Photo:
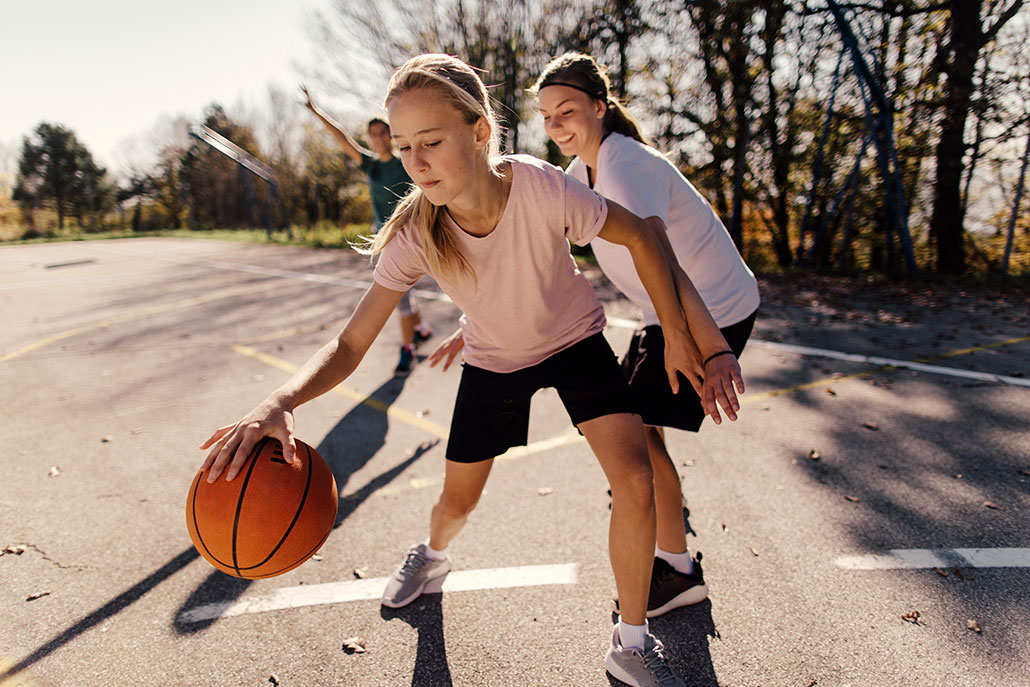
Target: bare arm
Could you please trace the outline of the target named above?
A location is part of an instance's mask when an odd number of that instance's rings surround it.
[[[292,464],[297,450],[293,433],[294,423],[293,412],[298,406],[327,392],[348,377],[355,369],[390,316],[403,294],[373,283],[362,298],[350,319],[338,336],[323,346],[286,382],[237,423],[219,428],[199,449],[211,449],[200,468],[208,471],[207,480],[213,483],[227,467],[226,479],[231,480],[239,473],[256,442],[267,435],[278,439],[283,445],[284,458]]]
[[[710,320],[718,336],[704,343],[699,343],[697,349],[699,356],[695,375],[704,379],[703,391],[699,392],[703,405],[718,425],[721,421],[716,403],[722,406],[730,420],[736,420],[740,405],[736,394],[745,392],[745,387],[739,364],[734,355],[720,355],[713,358],[713,354],[731,350],[718,328],[706,306],[701,302],[703,312],[697,312],[690,309],[688,305],[701,299],[694,286],[682,268],[668,239],[666,226],[659,217],[653,216],[644,220],[650,225],[661,245],[672,270],[678,293],[692,336],[699,321]],[[707,324],[702,324],[701,331],[710,335],[711,331]],[[698,295],[695,300],[691,294]]]
[[[363,148],[336,122],[315,104],[309,92],[305,86],[300,86],[305,98],[305,107],[318,117],[326,128],[334,137],[351,160],[357,164],[361,163],[362,155],[373,155],[373,153]]]
[[[670,386],[675,394],[679,391],[678,371],[686,376],[692,375],[692,360],[696,358],[692,351],[691,335],[684,316],[690,310],[681,307],[673,273],[661,244],[651,227],[643,220],[613,201],[608,200],[608,216],[598,236],[603,239],[624,246],[629,250],[636,270],[654,306],[663,330],[665,341],[665,362]],[[694,290],[694,295],[703,310],[704,304]],[[722,338],[709,315],[709,323]]]

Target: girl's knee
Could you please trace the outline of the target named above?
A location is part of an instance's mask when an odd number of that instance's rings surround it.
[[[481,493],[471,494],[452,493],[445,490],[441,494],[438,500],[438,506],[448,517],[455,518],[461,518],[465,517],[472,512],[478,503]]]
[[[653,500],[653,471],[649,460],[636,460],[629,464],[624,466],[617,478],[611,481],[612,496],[616,498],[630,499],[634,501],[649,502]]]

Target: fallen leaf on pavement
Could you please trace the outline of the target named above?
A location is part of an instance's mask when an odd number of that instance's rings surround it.
[[[914,610],[901,616],[901,619],[912,623],[918,625],[919,623],[920,613],[918,610]]]
[[[429,409],[424,409],[417,412],[416,411],[416,416],[420,418],[430,414],[431,410]]]
[[[1001,510],[1002,512],[1005,508],[998,504],[991,501],[985,501],[983,505],[988,508],[996,510]]]
[[[878,431],[880,426],[876,423],[868,422],[865,423],[863,423],[863,427],[874,431]]]
[[[61,474],[61,469],[57,466],[52,466],[49,471],[48,474],[49,477],[55,477]]]
[[[51,594],[48,590],[44,592],[40,592],[31,594],[26,597],[26,601],[29,602],[33,601]]]
[[[949,571],[943,569],[935,566],[934,570],[937,574],[943,577],[947,577],[949,575]]]
[[[8,554],[21,555],[27,550],[26,546],[22,545],[8,545],[0,554],[1,555]]]
[[[978,633],[978,634],[982,632],[982,629],[979,623],[974,619],[968,619],[967,622],[967,628],[972,631]]]
[[[112,441],[113,437],[110,435],[106,435],[102,437],[101,437],[100,441],[103,443],[109,443]]]
[[[828,386],[825,390],[826,393],[832,396],[836,396],[837,392],[833,389],[829,387]]]
[[[845,495],[844,498],[849,501],[852,502],[856,503],[860,502],[860,498],[858,497],[849,495]]]
[[[815,461],[819,460],[821,458],[821,454],[815,449],[811,449],[809,455],[809,459]]]
[[[957,566],[953,568],[953,572],[956,578],[960,580],[962,580],[966,579],[966,577],[960,570]]]
[[[276,674],[271,674],[268,679],[268,682],[274,686],[272,687],[277,687],[281,684],[279,679]]]
[[[758,557],[759,555],[758,551],[754,548],[753,547],[749,547],[749,549],[753,556]]]
[[[545,496],[553,493],[553,489],[548,487],[541,487],[543,488],[538,488],[537,493],[538,495]]]
[[[356,579],[364,579],[367,575],[367,568],[363,567],[359,568],[355,568],[353,571],[353,574]]]
[[[957,473],[952,476],[956,479],[961,479],[963,478],[963,474],[961,473]]]
[[[364,653],[367,651],[365,640],[358,637],[350,637],[352,638],[345,639],[342,646],[342,650],[347,654]]]
[[[1017,472],[1021,475],[1026,476],[1030,476],[1030,471],[1021,469]]]

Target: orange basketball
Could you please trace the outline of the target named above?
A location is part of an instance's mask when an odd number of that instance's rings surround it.
[[[222,477],[209,485],[204,471],[198,472],[190,487],[186,505],[186,522],[191,539],[198,552],[217,569],[228,574],[247,579],[265,578],[279,575],[299,566],[317,552],[334,527],[338,505],[338,494],[334,477],[324,459],[311,447],[300,440],[296,440],[299,465],[289,465],[283,456],[281,442],[267,436],[255,446],[242,469],[230,483]]]

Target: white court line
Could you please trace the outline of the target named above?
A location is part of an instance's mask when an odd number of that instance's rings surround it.
[[[1030,387],[1030,378],[1021,378],[926,364],[916,362],[846,353],[823,349],[759,340],[750,340],[748,345],[790,353],[821,357],[880,366],[889,366],[930,373],[1026,387]]]
[[[953,567],[968,568],[988,568],[992,567],[1023,568],[1030,567],[1030,548],[957,548],[955,549],[895,549],[879,555],[862,555],[837,557],[834,562],[840,568],[851,570],[877,570],[900,569],[941,568],[948,569]]]
[[[381,597],[389,577],[366,579],[282,588],[263,596],[250,597],[234,601],[203,605],[182,612],[178,617],[179,622],[188,624],[245,614],[300,607],[377,599]],[[564,564],[514,567],[450,572],[441,586],[443,592],[453,592],[503,588],[566,584],[576,584],[579,564]],[[441,591],[438,587],[431,591]]]

